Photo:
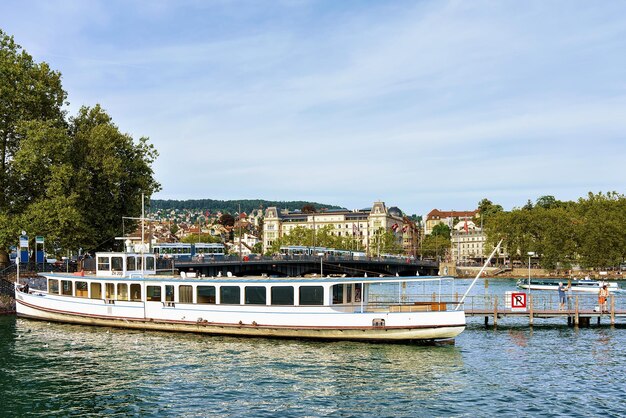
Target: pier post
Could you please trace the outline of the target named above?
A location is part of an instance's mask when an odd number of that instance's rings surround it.
[[[488,327],[488,316],[485,316],[484,319],[485,327]]]
[[[614,295],[610,295],[610,310],[611,308],[610,317],[610,323],[612,326],[615,325],[615,300]]]
[[[498,315],[498,295],[494,296],[494,327],[498,326],[497,325]]]
[[[575,299],[575,308],[574,325],[577,327],[579,324],[579,296],[577,295]]]
[[[529,294],[528,296],[529,310],[529,325],[532,326],[533,326],[533,305],[532,294]]]

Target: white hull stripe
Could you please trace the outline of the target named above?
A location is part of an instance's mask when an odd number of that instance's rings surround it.
[[[146,318],[137,318],[114,316],[107,316],[66,311],[42,307],[28,303],[22,300],[16,299],[16,303],[21,304],[35,310],[57,314],[66,315],[76,317],[81,317],[104,320],[112,320],[142,323],[159,323],[189,325],[200,325],[239,328],[270,329],[309,330],[321,329],[326,330],[364,330],[421,329],[451,328],[460,327],[465,328],[466,324],[425,325],[372,327],[374,326],[355,327],[343,326],[300,326],[278,325],[220,323],[216,322],[174,320]],[[34,318],[37,317],[30,315],[22,315],[18,311],[17,315]]]

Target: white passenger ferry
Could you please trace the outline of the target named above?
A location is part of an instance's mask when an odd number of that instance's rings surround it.
[[[395,302],[388,298],[370,298],[370,288],[385,282],[400,290],[410,282],[431,283],[442,278],[415,277],[289,278],[190,277],[184,274],[180,277],[156,275],[154,254],[97,253],[96,275],[80,275],[41,273],[47,280],[47,290],[16,288],[16,312],[21,317],[68,323],[167,331],[176,331],[241,336],[380,341],[451,340],[463,331],[466,325],[464,311],[454,304],[429,296],[428,300],[407,302],[406,297],[395,291]]]

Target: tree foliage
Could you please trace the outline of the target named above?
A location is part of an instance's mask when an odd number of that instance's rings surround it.
[[[278,253],[281,246],[295,245],[315,247],[322,247],[346,250],[363,251],[363,247],[361,243],[360,237],[342,236],[334,235],[331,224],[315,230],[303,226],[299,226],[291,230],[289,234],[283,236],[279,239],[275,240],[272,246],[267,253],[274,254]]]
[[[451,230],[449,226],[443,223],[439,223],[433,227],[431,234],[433,236],[440,236],[448,240],[449,242],[451,234]]]
[[[38,64],[5,34],[0,31],[0,161],[3,167],[0,177],[0,249],[6,256],[7,247],[15,243],[19,231],[24,230],[30,235],[44,235],[48,250],[111,248],[114,237],[122,234],[122,216],[140,216],[142,192],[149,196],[160,187],[153,177],[152,164],[158,154],[145,137],[136,142],[130,135],[121,133],[110,117],[99,105],[81,108],[76,116],[66,120],[62,108],[66,95],[61,86],[61,74],[52,70],[44,63]]]
[[[550,196],[545,196],[538,199],[535,205],[526,203],[525,207],[507,212],[500,212],[484,221],[489,244],[494,245],[499,239],[504,238],[504,245],[512,259],[525,260],[528,252],[536,252],[539,256],[539,262],[542,267],[549,268],[561,267],[568,268],[576,263],[586,268],[617,266],[626,259],[626,196],[614,192],[604,193],[589,193],[586,198],[581,198],[576,202],[561,202]]]
[[[180,200],[163,200],[155,199],[150,201],[150,206],[152,210],[157,210],[161,209],[168,210],[172,209],[181,210],[197,210],[204,211],[208,210],[213,213],[224,212],[233,214],[241,211],[249,213],[253,210],[270,207],[274,206],[281,209],[287,209],[290,211],[300,210],[306,206],[311,205],[317,213],[322,209],[343,209],[339,206],[303,201],[271,201],[259,199],[227,200],[202,199]]]

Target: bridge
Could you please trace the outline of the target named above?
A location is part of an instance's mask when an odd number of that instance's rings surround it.
[[[317,274],[329,275],[366,276],[391,275],[395,276],[438,275],[438,263],[434,261],[399,258],[384,259],[380,258],[348,257],[277,256],[251,259],[226,258],[220,259],[195,259],[191,261],[175,261],[172,268],[184,273],[193,273],[204,276],[226,276],[229,272],[235,276],[264,276],[294,277]]]

